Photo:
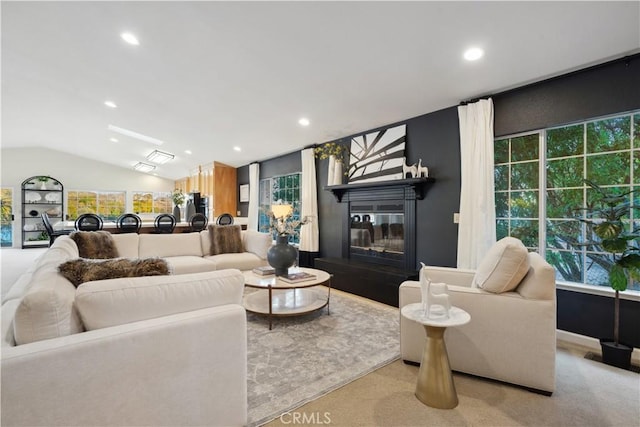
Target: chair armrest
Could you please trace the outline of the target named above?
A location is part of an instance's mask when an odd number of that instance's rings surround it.
[[[245,309],[237,303],[210,308],[96,330],[10,348],[3,348],[1,398],[3,424],[17,425],[246,425],[247,419],[246,361],[247,346]]]
[[[454,285],[471,287],[472,281],[475,274],[475,270],[453,268],[449,267],[426,266],[425,271],[430,279],[434,282],[441,283],[445,283],[449,285]]]

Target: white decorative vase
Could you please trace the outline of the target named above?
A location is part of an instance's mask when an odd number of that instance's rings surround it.
[[[334,185],[334,177],[335,165],[336,161],[335,156],[331,155],[329,158],[328,168],[327,181],[327,185],[329,186]]]
[[[40,190],[45,190],[49,189],[47,187],[47,181],[41,181]]]
[[[341,185],[342,183],[343,171],[342,165],[342,161],[337,159],[335,160],[334,169],[334,177],[332,186],[333,185]]]
[[[421,302],[424,314],[428,317],[429,316],[428,293],[429,292],[427,279],[426,277],[426,273],[424,272],[425,266],[422,262],[422,267],[419,274],[419,281],[421,293]]]

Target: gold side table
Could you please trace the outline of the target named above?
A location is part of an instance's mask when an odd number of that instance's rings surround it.
[[[408,319],[422,324],[425,328],[427,338],[423,352],[416,388],[415,395],[419,400],[428,406],[441,409],[454,409],[458,404],[458,399],[452,375],[445,343],[443,338],[447,327],[460,326],[468,323],[471,319],[469,313],[457,307],[451,307],[448,319],[443,313],[428,318],[421,303],[413,303],[402,307],[401,314]]]

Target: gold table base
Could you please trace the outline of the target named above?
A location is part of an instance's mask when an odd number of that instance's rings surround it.
[[[458,404],[458,399],[451,371],[445,343],[443,338],[447,327],[437,327],[424,325],[427,337],[419,371],[415,394],[418,399],[425,404],[431,407],[442,409],[454,409]]]

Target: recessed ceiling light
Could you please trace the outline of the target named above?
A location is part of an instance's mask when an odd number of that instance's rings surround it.
[[[109,124],[108,126],[108,130],[116,132],[121,134],[127,136],[157,145],[162,145],[163,141],[126,129],[122,128]]]
[[[154,163],[159,164],[163,164],[169,161],[174,159],[175,156],[173,154],[157,150],[153,150],[146,158],[146,159]]]
[[[117,108],[117,105],[112,101],[107,100],[107,101],[104,102],[104,106],[105,105],[108,107],[113,108]]]
[[[240,150],[242,149],[238,146],[234,146],[233,149],[238,152],[242,151]]]
[[[185,153],[191,155],[192,153],[192,151],[190,150],[185,150]]]
[[[110,141],[115,143],[119,142],[117,138],[112,138],[114,137],[110,138]]]
[[[484,52],[482,49],[473,47],[465,51],[463,55],[466,60],[470,61],[474,61],[479,59],[483,56]]]
[[[135,46],[139,45],[139,42],[136,36],[131,33],[126,32],[121,34],[121,38],[126,42],[132,45],[136,45]]]
[[[309,119],[305,118],[300,118],[298,122],[301,126],[308,126],[310,123]]]
[[[150,172],[156,169],[156,166],[141,162],[138,162],[132,167],[136,170],[142,172]]]

